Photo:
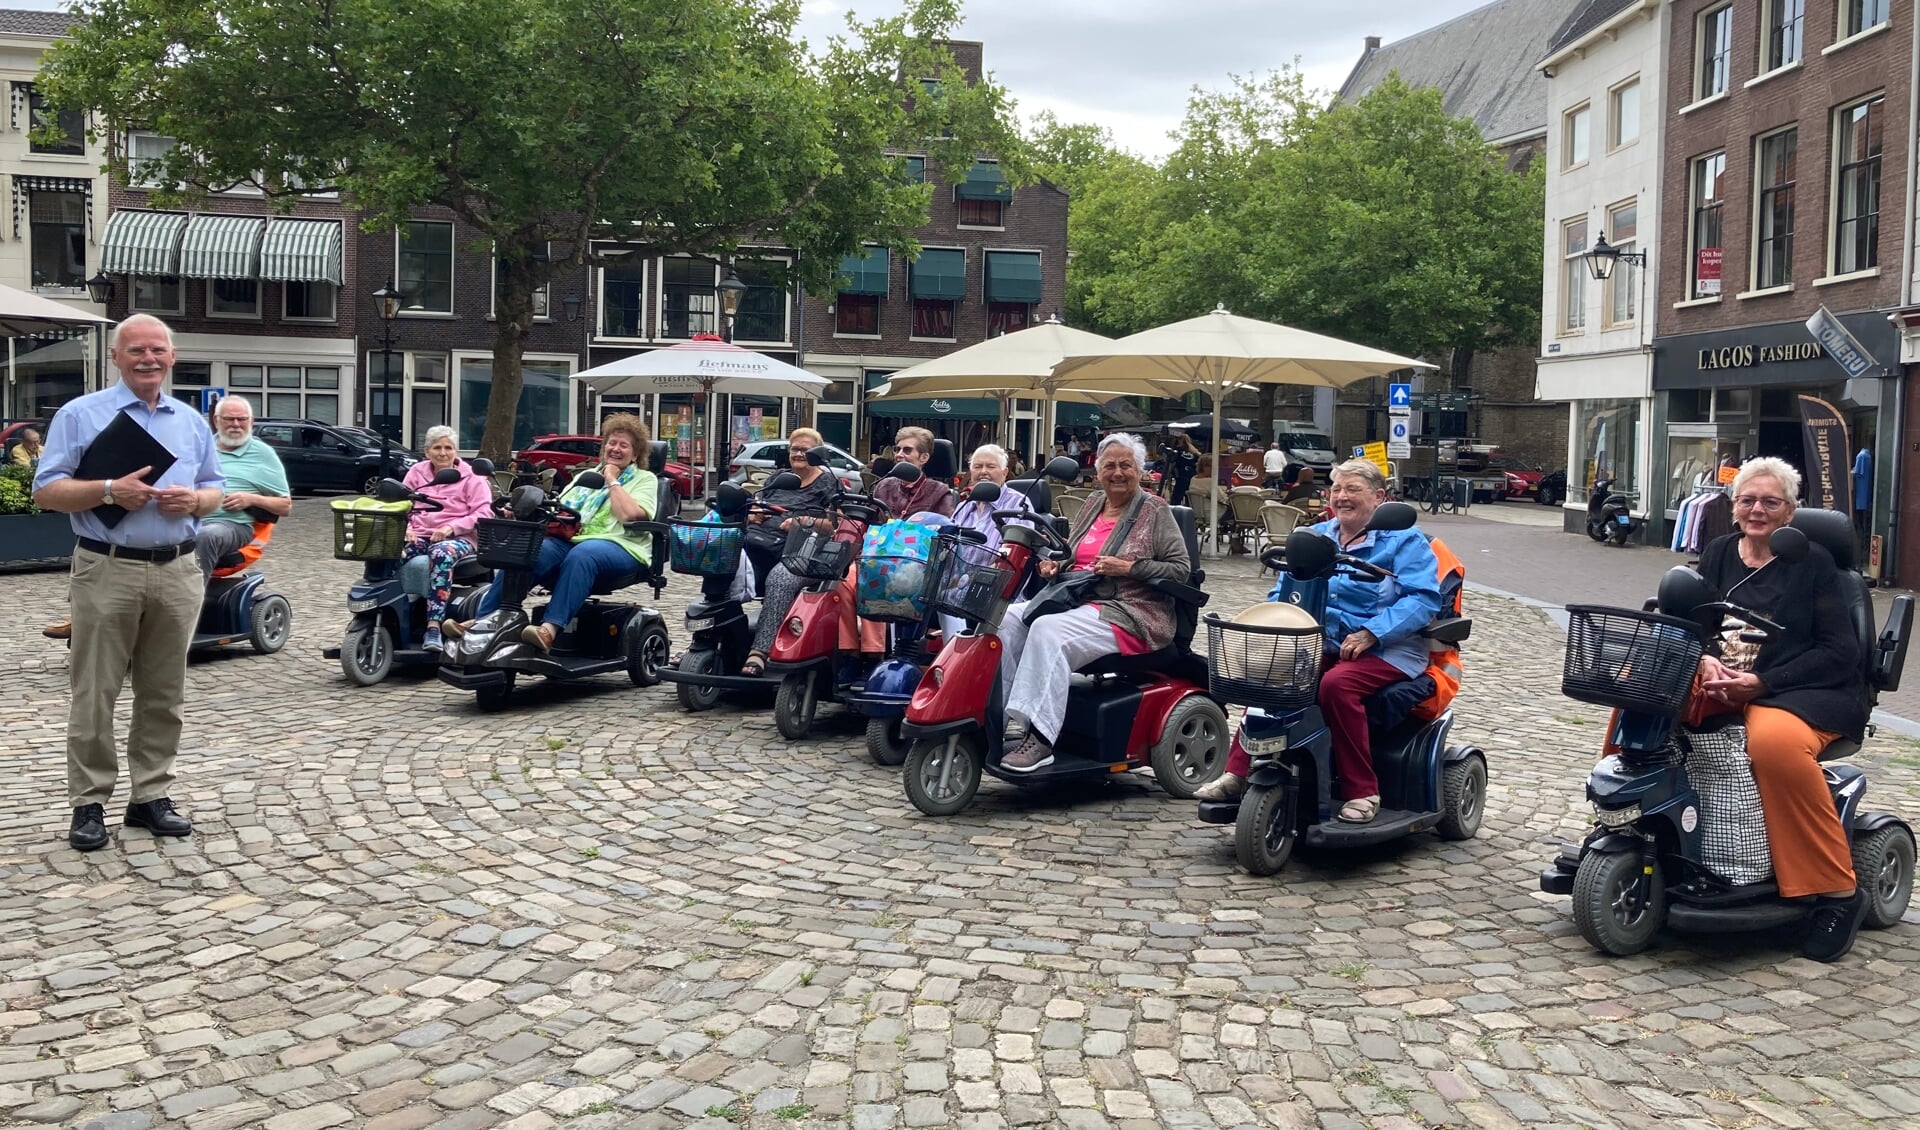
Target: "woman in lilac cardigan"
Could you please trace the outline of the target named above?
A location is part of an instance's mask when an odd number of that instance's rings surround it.
[[[403,480],[407,488],[441,503],[443,510],[415,507],[410,516],[402,579],[405,590],[425,597],[428,605],[427,629],[423,646],[428,650],[440,650],[442,641],[440,626],[451,591],[451,577],[457,563],[475,554],[476,519],[489,515],[492,501],[492,484],[458,457],[457,441],[452,427],[436,426],[427,430],[425,448],[426,459],[412,466]],[[443,485],[432,482],[436,473],[447,467],[458,467],[463,474],[458,482]]]

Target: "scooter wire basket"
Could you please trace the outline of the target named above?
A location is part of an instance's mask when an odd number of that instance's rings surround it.
[[[1324,632],[1319,626],[1296,628],[1234,622],[1209,613],[1206,618],[1210,693],[1221,701],[1277,711],[1297,710],[1312,705],[1316,700],[1325,642]]]
[[[934,612],[990,626],[998,625],[1011,603],[1011,574],[999,565],[999,556],[984,546],[955,542],[943,537],[937,542],[931,561],[935,578],[931,605]]]
[[[540,548],[546,533],[546,523],[492,518],[481,518],[476,520],[477,562],[487,568],[533,572],[537,566]]]
[[[375,561],[400,560],[404,554],[411,503],[379,504],[379,509],[361,508],[367,500],[334,500],[332,504],[335,531],[334,558],[344,560]]]
[[[1673,718],[1683,713],[1706,642],[1698,626],[1690,621],[1657,613],[1598,606],[1570,605],[1565,608],[1569,618],[1561,693],[1578,701]]]
[[[835,539],[835,523],[828,522],[817,525],[807,525],[796,519],[788,532],[782,559],[783,566],[796,577],[816,581],[835,580],[845,576],[855,547],[851,543]]]
[[[676,518],[668,520],[669,564],[672,571],[679,574],[707,577],[734,577],[738,571],[745,538],[744,523],[708,523],[688,521]]]

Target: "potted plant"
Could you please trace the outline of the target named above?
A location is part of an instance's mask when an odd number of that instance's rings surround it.
[[[0,469],[0,565],[42,560],[57,561],[70,558],[75,543],[70,522],[66,514],[41,511],[32,501],[32,471],[25,466],[9,465]]]

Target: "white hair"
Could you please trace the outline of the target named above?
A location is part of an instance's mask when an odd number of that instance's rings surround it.
[[[1381,491],[1386,490],[1386,479],[1376,463],[1365,459],[1351,459],[1338,464],[1331,469],[1329,477],[1330,481],[1335,477],[1346,476],[1360,478],[1370,490]]]
[[[161,330],[170,349],[175,346],[173,332],[165,322],[151,314],[138,313],[130,316],[113,327],[110,344],[110,348],[116,347],[121,333],[128,328],[148,325],[157,326]]]
[[[1011,464],[1007,452],[1000,446],[990,443],[981,445],[975,448],[969,460],[969,465],[972,460],[984,456],[997,460],[1003,469],[1010,468]]]
[[[1799,471],[1782,459],[1770,456],[1760,456],[1745,461],[1740,467],[1732,483],[1732,493],[1736,496],[1742,494],[1753,478],[1770,477],[1776,480],[1789,506],[1793,506],[1799,496],[1803,478]]]
[[[225,404],[232,402],[245,409],[250,420],[254,418],[254,412],[251,403],[242,396],[232,394],[222,397],[214,403],[211,414],[214,418],[218,418],[221,409]]]
[[[1097,446],[1095,456],[1096,465],[1109,446],[1122,445],[1131,451],[1139,468],[1144,471],[1148,459],[1146,446],[1139,436],[1129,433],[1115,432],[1102,439]]]
[[[435,425],[427,429],[423,442],[423,449],[431,446],[442,438],[452,441],[457,450],[459,446],[455,430],[451,427],[446,425]]]

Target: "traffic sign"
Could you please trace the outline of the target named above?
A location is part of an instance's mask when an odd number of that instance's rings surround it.
[[[1411,411],[1414,396],[1411,383],[1390,383],[1388,387],[1388,404],[1390,412],[1395,414]]]
[[[1402,417],[1390,419],[1387,443],[1387,458],[1396,460],[1411,458],[1410,429],[1409,419]]]
[[[200,390],[200,409],[203,414],[212,413],[219,400],[224,399],[228,393],[227,389],[223,387],[217,388],[208,388]]]

